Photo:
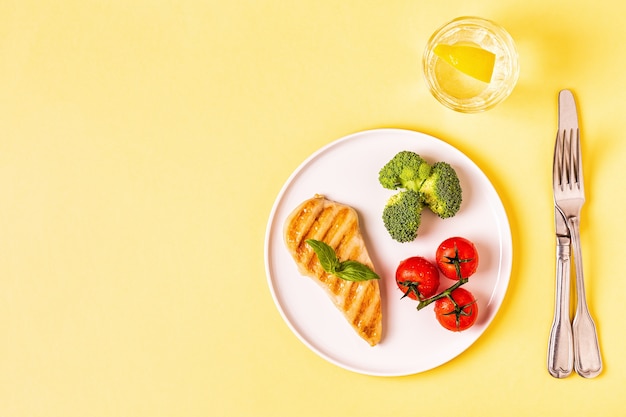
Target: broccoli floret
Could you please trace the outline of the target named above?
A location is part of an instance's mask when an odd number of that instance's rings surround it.
[[[418,230],[421,220],[421,213],[423,204],[418,193],[408,189],[408,191],[402,191],[390,197],[383,211],[382,218],[385,226],[391,237],[395,240],[402,243],[413,241],[417,236]]]
[[[384,188],[393,190],[401,188],[418,192],[424,180],[430,175],[431,167],[421,156],[414,152],[408,151],[401,151],[394,156],[379,172],[379,182]]]
[[[432,166],[431,175],[423,182],[419,191],[424,203],[437,215],[441,218],[448,218],[453,216],[459,211],[462,200],[462,192],[459,180],[455,170],[447,163],[443,162],[437,162]]]

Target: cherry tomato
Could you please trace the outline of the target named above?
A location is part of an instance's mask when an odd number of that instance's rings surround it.
[[[435,301],[434,311],[437,319],[442,326],[447,329],[456,332],[465,330],[472,326],[476,321],[478,313],[478,306],[476,300],[470,291],[460,287],[451,292],[450,296],[445,296]]]
[[[478,266],[479,258],[475,245],[470,241],[461,237],[452,237],[443,241],[436,250],[436,262],[443,275],[448,278],[457,280],[461,278],[467,279],[476,272]]]
[[[417,257],[411,257],[401,261],[396,271],[396,283],[405,295],[401,298],[408,297],[414,300],[422,300],[430,297],[436,294],[440,283],[439,276],[439,272],[436,266],[423,257],[415,256]]]

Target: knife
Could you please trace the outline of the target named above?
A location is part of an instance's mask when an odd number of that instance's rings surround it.
[[[564,378],[571,374],[573,367],[573,336],[570,315],[570,276],[571,242],[570,233],[563,215],[556,205],[554,206],[556,243],[556,283],[554,316],[549,339],[547,364],[549,372],[554,378]],[[559,120],[558,125],[559,132],[573,123],[577,125],[577,114],[575,106],[562,95],[559,95]]]

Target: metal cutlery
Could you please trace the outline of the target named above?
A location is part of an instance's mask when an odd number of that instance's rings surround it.
[[[570,236],[565,219],[560,211],[555,207],[556,250],[556,284],[554,317],[550,334],[548,352],[548,369],[551,375],[557,378],[564,378],[571,374],[573,367],[573,339],[570,318]]]
[[[548,358],[548,367],[551,374],[558,378],[563,378],[571,373],[571,344],[573,340],[573,367],[579,375],[588,378],[597,376],[603,370],[595,324],[589,312],[586,300],[584,278],[579,228],[581,208],[585,201],[579,128],[576,105],[572,92],[568,90],[562,90],[559,94],[559,127],[556,139],[553,166],[553,185],[555,209],[555,222],[557,237],[557,283],[555,315],[550,340]],[[570,239],[574,254],[576,281],[576,312],[572,325],[571,338],[568,334],[569,311]],[[564,221],[567,231],[562,227]]]

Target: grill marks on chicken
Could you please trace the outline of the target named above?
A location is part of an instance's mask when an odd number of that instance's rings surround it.
[[[327,293],[333,302],[360,336],[373,346],[380,342],[382,334],[382,315],[380,291],[378,280],[356,282],[344,280],[324,271],[313,249],[306,242],[307,238],[325,242],[333,248],[341,261],[356,260],[374,269],[359,227],[358,216],[354,208],[327,199],[319,194],[304,202],[293,211],[286,220],[284,231],[285,242],[301,273],[314,279]]]

